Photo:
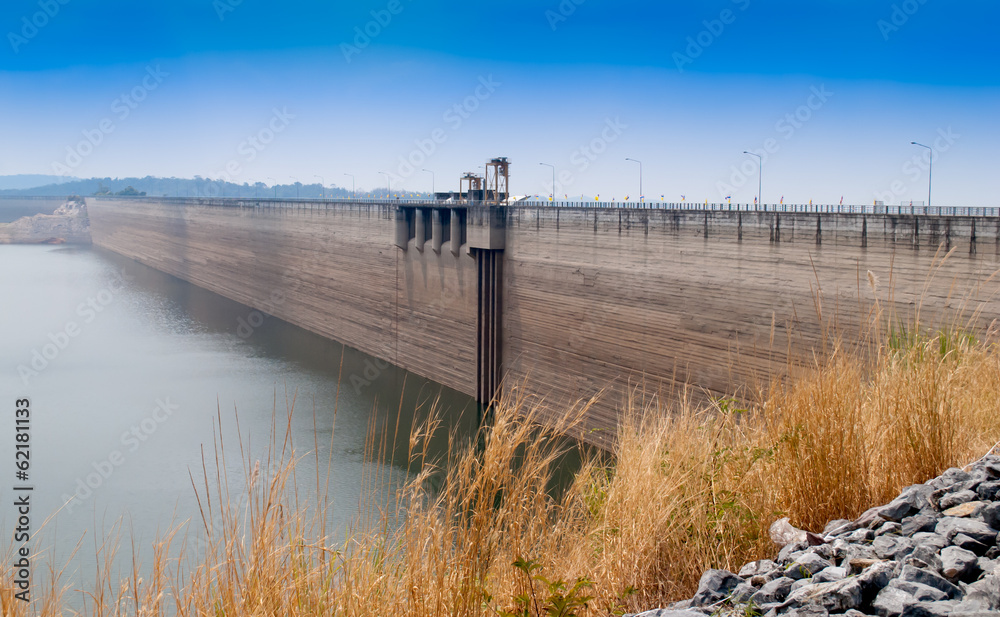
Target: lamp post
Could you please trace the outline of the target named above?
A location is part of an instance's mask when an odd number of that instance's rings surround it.
[[[926,148],[929,152],[929,166],[928,189],[928,195],[927,206],[929,210],[931,203],[932,171],[933,155],[933,149],[928,146],[922,144],[914,141],[910,145],[916,145],[920,147]]]
[[[356,187],[355,182],[355,176],[351,174],[345,173],[344,175],[352,178],[352,199],[356,197],[355,190]]]
[[[625,161],[630,161],[635,162],[639,164],[639,198],[640,204],[643,200],[642,181],[642,162],[638,160],[631,158],[626,157]]]
[[[274,197],[276,200],[277,196],[277,187],[276,180],[273,178],[269,177],[266,179],[271,180],[274,191]]]
[[[432,174],[432,201],[436,198],[435,183],[435,175],[433,171],[426,169],[421,170],[428,173]]]
[[[322,194],[322,198],[325,199],[325,179],[320,175],[315,175],[313,176],[321,179]]]
[[[388,173],[383,171],[380,171],[377,173],[385,175],[387,179],[387,199],[391,199],[391,177]]]
[[[742,153],[757,157],[759,162],[759,182],[758,193],[757,197],[758,207],[763,207],[761,192],[762,182],[762,156],[758,154],[749,151],[745,151]],[[766,208],[763,209],[766,211]]]
[[[552,168],[552,187],[551,200],[554,205],[555,202],[555,192],[554,194],[556,184],[555,183],[555,166],[551,164],[544,163],[540,163],[541,166],[548,166]]]

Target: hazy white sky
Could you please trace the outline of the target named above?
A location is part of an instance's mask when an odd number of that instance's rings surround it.
[[[0,53],[0,174],[57,173],[78,176],[202,176],[242,182],[317,182],[350,187],[352,173],[361,189],[385,185],[384,171],[393,174],[393,189],[430,190],[433,169],[438,190],[457,188],[458,177],[497,155],[512,159],[512,192],[539,195],[551,191],[551,164],[556,166],[558,194],[621,199],[639,195],[639,166],[625,157],[643,160],[643,191],[648,199],[753,201],[758,183],[756,160],[742,153],[752,149],[764,155],[764,201],[872,203],[927,199],[926,151],[909,144],[914,140],[934,147],[934,202],[938,205],[999,205],[991,184],[1000,134],[1000,84],[988,29],[1000,14],[995,2],[954,5],[913,0],[906,13],[894,2],[793,3],[776,0],[724,0],[671,7],[659,3],[574,0],[481,6],[453,2],[377,1],[322,8],[296,1],[271,6],[236,0],[155,2],[136,7],[124,2],[67,3],[42,20],[38,2],[12,0],[1,19],[8,42]]]

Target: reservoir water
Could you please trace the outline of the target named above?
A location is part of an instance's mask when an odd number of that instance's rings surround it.
[[[60,566],[83,539],[63,582],[76,587],[93,579],[96,545],[121,520],[129,554],[133,539],[143,555],[158,534],[184,520],[200,520],[191,477],[201,480],[203,450],[211,469],[216,436],[225,435],[228,452],[226,473],[236,491],[246,474],[235,437],[237,413],[247,461],[263,460],[274,424],[282,438],[286,422],[299,460],[298,475],[303,490],[315,492],[317,459],[324,477],[328,461],[332,470],[328,479],[331,538],[342,537],[369,487],[363,478],[404,478],[407,465],[406,440],[413,417],[422,418],[436,401],[449,427],[471,435],[477,418],[473,399],[172,277],[99,249],[52,246],[0,246],[0,449],[0,545],[10,546],[17,516],[10,497],[15,486],[31,484],[32,553],[49,552]],[[26,482],[15,477],[14,432],[15,400],[30,398],[30,475]],[[365,449],[372,435],[397,434],[399,438],[381,456]]]

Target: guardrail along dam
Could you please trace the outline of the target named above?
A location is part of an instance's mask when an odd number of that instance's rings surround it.
[[[930,324],[946,310],[975,310],[982,325],[1000,316],[993,275],[1000,256],[1000,217],[995,210],[948,209],[928,210],[779,206],[780,212],[682,204],[631,207],[521,202],[506,206],[467,202],[357,201],[292,201],[235,199],[87,198],[94,244],[395,364],[486,402],[512,387],[544,398],[553,409],[604,392],[585,419],[586,438],[597,442],[615,433],[622,398],[637,387],[648,393],[692,391],[713,396],[731,393],[737,386],[785,372],[790,356],[805,359],[824,337],[818,313],[849,337],[858,333],[875,298],[905,321],[920,311],[921,322]],[[881,282],[872,293],[868,270]]]

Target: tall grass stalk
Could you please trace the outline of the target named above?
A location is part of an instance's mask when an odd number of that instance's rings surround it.
[[[121,529],[93,547],[99,563],[98,578],[86,592],[85,615],[101,616],[499,615],[516,610],[519,596],[536,591],[516,561],[540,564],[539,574],[569,590],[578,580],[592,598],[579,614],[601,615],[658,606],[691,594],[706,567],[730,568],[774,554],[766,529],[778,517],[789,516],[796,525],[819,532],[828,520],[855,517],[867,508],[890,500],[905,486],[978,458],[1000,439],[1000,355],[992,342],[950,332],[913,334],[890,345],[886,334],[876,347],[854,352],[836,344],[824,364],[800,368],[790,377],[738,400],[725,398],[711,405],[675,404],[637,394],[621,415],[626,418],[610,455],[588,454],[572,480],[554,489],[567,441],[556,436],[576,431],[589,403],[566,410],[557,426],[542,426],[537,419],[552,416],[542,402],[521,396],[516,388],[497,405],[493,426],[470,444],[451,434],[446,455],[432,460],[427,443],[445,424],[435,413],[413,430],[408,443],[409,476],[394,484],[389,466],[372,464],[360,513],[346,540],[327,536],[327,498],[320,482],[295,477],[299,455],[278,415],[267,458],[252,463],[244,443],[226,444],[220,432],[203,457],[204,467],[191,475],[202,512],[189,526],[169,532],[157,543],[151,564],[133,563],[134,574],[116,580],[111,564],[121,544]],[[366,455],[370,461],[387,460],[398,426],[372,424]],[[59,615],[65,593],[54,584],[35,600],[40,615]],[[25,614],[13,601],[9,567],[4,569],[0,601],[6,614]],[[206,538],[204,552],[170,549],[187,534]],[[237,485],[225,474],[227,456],[240,455],[244,477]],[[531,614],[546,613],[545,593],[528,604]],[[315,485],[309,498],[296,488]],[[384,486],[402,487],[387,495]]]

